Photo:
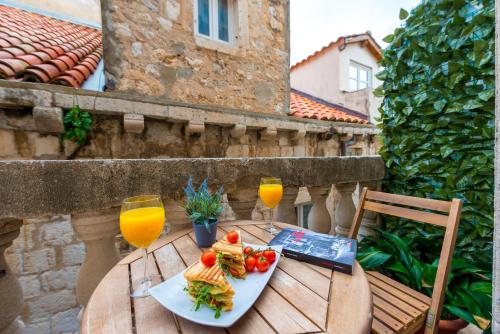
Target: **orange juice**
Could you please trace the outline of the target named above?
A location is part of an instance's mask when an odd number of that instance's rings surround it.
[[[281,184],[261,184],[259,187],[259,195],[264,205],[271,209],[277,206],[281,200],[283,193],[283,188]]]
[[[163,207],[144,207],[122,212],[120,215],[120,227],[123,237],[131,244],[139,248],[145,248],[158,238],[164,226],[165,215]]]

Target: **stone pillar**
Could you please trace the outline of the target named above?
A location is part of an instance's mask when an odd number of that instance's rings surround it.
[[[278,213],[276,217],[276,221],[294,225],[298,225],[297,216],[295,210],[295,202],[299,189],[298,187],[284,187],[283,192],[283,196],[281,201],[278,207]]]
[[[254,210],[258,196],[258,189],[248,188],[239,189],[227,194],[228,201],[234,213],[237,220],[252,220],[252,211]]]
[[[378,227],[378,216],[376,212],[369,211],[365,211],[362,220],[360,229],[358,233],[358,238],[360,241],[362,236],[374,236],[378,233],[373,229]],[[378,190],[378,181],[366,181],[364,182],[360,182],[359,195],[361,195],[362,189],[366,187],[371,190]]]
[[[342,236],[347,236],[349,232],[353,219],[356,209],[352,197],[353,192],[356,189],[357,183],[344,183],[334,184],[340,197],[335,211],[335,225],[336,223],[335,231],[337,235]]]
[[[21,332],[21,327],[16,319],[22,310],[23,300],[23,293],[19,282],[17,278],[9,267],[4,256],[4,251],[11,245],[13,240],[18,236],[22,225],[22,221],[17,219],[0,219],[0,311],[0,334],[16,334]]]
[[[326,206],[326,199],[328,196],[330,189],[329,185],[328,187],[308,187],[308,191],[310,195],[312,203],[312,207],[308,215],[308,228],[316,232],[325,233],[329,233],[331,229],[331,218]]]
[[[90,213],[78,214],[71,215],[72,224],[78,238],[84,242],[86,250],[85,259],[80,270],[77,282],[76,293],[79,303],[85,306],[90,298],[94,290],[105,275],[120,259],[119,253],[115,245],[115,236],[120,232],[119,225],[119,209],[109,209]]]

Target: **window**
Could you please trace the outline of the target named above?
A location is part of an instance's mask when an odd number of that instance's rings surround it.
[[[312,207],[312,203],[310,202],[304,202],[306,203],[301,203],[296,205],[296,210],[298,222],[298,226],[305,228],[308,228],[308,216],[310,211]]]
[[[349,89],[352,91],[360,90],[362,89],[371,87],[371,69],[367,67],[351,61],[349,68]]]
[[[195,27],[197,34],[210,39],[227,43],[231,43],[232,41],[234,13],[234,0],[195,0]]]

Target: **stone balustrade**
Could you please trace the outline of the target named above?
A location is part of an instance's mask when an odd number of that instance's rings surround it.
[[[198,183],[207,177],[212,188],[224,186],[228,201],[237,219],[250,219],[257,202],[259,178],[266,176],[280,176],[284,186],[284,196],[277,213],[278,219],[296,225],[295,201],[300,186],[308,189],[313,205],[309,214],[309,228],[320,232],[329,233],[333,225],[326,205],[330,190],[334,184],[340,198],[335,209],[335,232],[340,235],[347,235],[355,210],[354,197],[357,185],[377,188],[384,175],[383,160],[378,156],[354,157],[261,158],[207,159],[89,160],[22,160],[0,161],[0,275],[0,305],[5,312],[0,316],[0,334],[15,332],[17,315],[21,313],[22,295],[18,282],[5,261],[2,253],[18,235],[22,219],[52,215],[71,214],[71,222],[78,238],[84,242],[86,251],[85,260],[81,267],[76,287],[78,302],[85,306],[98,283],[106,273],[120,259],[113,239],[119,232],[118,208],[124,198],[145,193],[159,194],[164,198],[168,221],[174,230],[176,226],[185,226],[189,223],[179,206],[182,199],[182,189],[190,175]],[[376,226],[376,217],[369,216],[363,220],[363,230],[369,234],[371,229]]]

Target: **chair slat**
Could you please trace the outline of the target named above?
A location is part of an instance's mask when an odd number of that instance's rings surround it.
[[[378,272],[372,271],[368,271],[367,274],[376,278],[408,294],[418,299],[424,303],[430,305],[431,303],[431,298],[408,287]]]
[[[417,320],[416,319],[389,303],[384,300],[376,295],[373,295],[373,299],[374,305],[383,310],[402,323],[405,327],[415,322]]]
[[[386,326],[390,328],[394,331],[398,333],[404,328],[404,324],[403,324],[393,317],[382,310],[376,306],[374,306],[373,314],[374,318],[385,324]]]
[[[449,213],[451,207],[451,203],[447,201],[438,200],[423,198],[394,194],[387,193],[374,191],[368,191],[366,195],[366,199],[380,201],[388,203],[410,206]]]
[[[436,225],[446,227],[448,219],[448,216],[443,215],[434,213],[427,212],[411,209],[384,204],[370,201],[364,201],[363,209],[390,215],[422,222],[430,223]]]
[[[373,294],[378,296],[387,302],[393,305],[402,311],[410,315],[415,318],[419,318],[423,316],[424,312],[419,310],[416,308],[408,304],[407,302],[403,301],[374,285],[371,285],[371,290]]]
[[[388,284],[377,279],[372,276],[368,275],[367,277],[372,287],[373,286],[377,286],[381,289],[402,300],[420,310],[424,312],[429,309],[429,305],[424,303],[417,299],[395,288]]]
[[[372,331],[376,334],[394,334],[395,332],[391,329],[379,321],[375,318],[372,323]]]

